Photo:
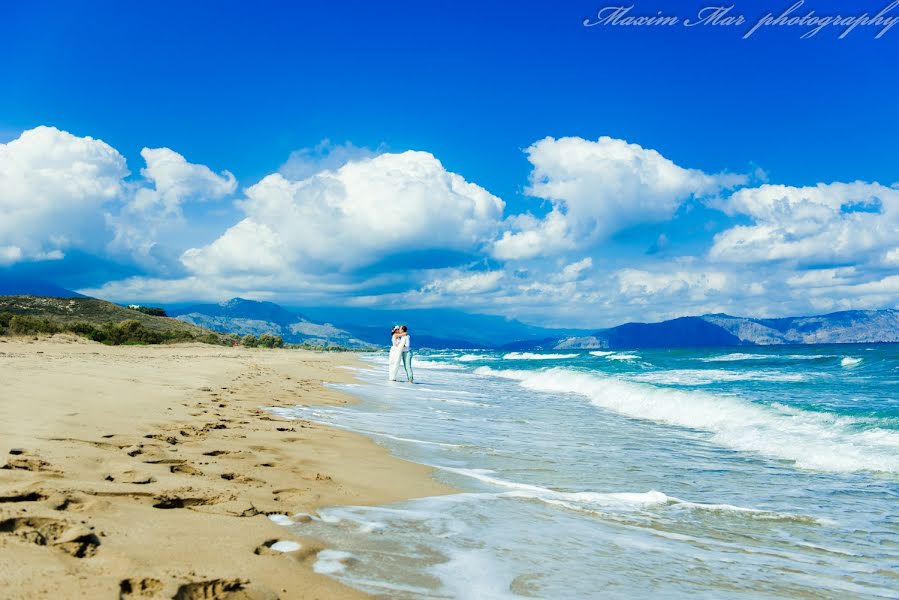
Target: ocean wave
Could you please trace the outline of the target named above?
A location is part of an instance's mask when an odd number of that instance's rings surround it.
[[[766,354],[731,353],[726,355],[698,358],[703,362],[725,362],[755,360],[814,360],[826,358],[831,358],[827,355],[812,355],[794,354],[788,355]]]
[[[809,375],[800,373],[782,373],[771,371],[729,371],[721,369],[673,369],[669,370],[636,374],[628,376],[628,380],[640,382],[668,385],[706,385],[723,382],[742,381],[800,382],[808,380]]]
[[[454,370],[460,370],[464,368],[462,366],[444,362],[424,360],[426,359],[413,358],[413,364],[412,362],[413,369],[417,368],[422,369],[431,369]]]
[[[733,397],[720,396],[708,393],[656,387],[649,384],[626,381],[615,377],[590,374],[559,368],[538,371],[502,370],[480,367],[475,374],[513,379],[528,389],[553,393],[577,393],[587,398],[595,406],[634,418],[705,431],[711,434],[711,441],[719,445],[791,462],[800,468],[834,472],[876,471],[899,473],[899,431],[874,427],[870,423],[856,418],[799,410],[788,412]]]
[[[549,505],[559,506],[574,511],[600,514],[612,511],[623,511],[667,506],[697,510],[743,514],[766,520],[784,520],[817,523],[824,522],[808,516],[770,511],[721,503],[708,503],[687,501],[656,490],[650,490],[646,492],[596,492],[592,491],[572,492],[559,491],[540,486],[510,481],[493,476],[490,470],[449,467],[439,467],[440,469],[479,480],[490,485],[511,490],[496,495],[497,498],[513,498],[537,500]]]
[[[428,359],[436,357],[436,355],[426,354],[420,356],[416,354],[413,357],[413,368],[430,369],[461,370],[465,367],[447,362],[430,360]],[[378,366],[385,366],[389,364],[389,355],[385,352],[370,355],[362,358],[367,363]]]
[[[636,360],[641,359],[639,355],[631,353],[613,353],[604,357],[610,360],[618,360],[625,361]]]
[[[467,395],[465,396],[477,395],[475,392],[463,390],[455,389],[447,389],[428,387],[424,385],[420,384],[414,389],[420,392],[434,392],[440,394]]]
[[[572,354],[540,354],[525,352],[511,352],[503,356],[503,360],[550,360],[574,358],[580,355],[576,353]]]
[[[493,359],[493,357],[477,354],[466,354],[454,358],[454,360],[461,362],[471,362],[483,360],[489,360]]]
[[[393,440],[407,442],[415,444],[424,445],[435,446],[447,448],[462,448],[463,444],[457,444],[440,442],[397,436],[385,433],[360,429],[355,429],[357,432],[369,435],[382,437]]]
[[[847,357],[843,357],[840,362],[841,367],[848,368],[852,368],[857,366],[863,362],[863,358]]]
[[[633,360],[637,360],[641,358],[639,355],[627,352],[603,351],[589,351],[590,355],[611,360],[621,360],[626,361]]]

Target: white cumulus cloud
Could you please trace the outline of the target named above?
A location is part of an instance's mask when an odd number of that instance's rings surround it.
[[[490,271],[470,273],[456,271],[447,276],[432,280],[423,287],[421,292],[426,294],[459,295],[478,294],[496,290],[506,274],[502,271]]]
[[[729,279],[728,273],[720,271],[690,270],[679,269],[656,272],[632,268],[618,270],[615,274],[620,295],[632,302],[645,303],[664,297],[668,298],[682,296],[694,302],[706,300],[709,296],[720,294],[727,290]]]
[[[205,275],[245,273],[260,274],[271,274],[286,271],[289,265],[286,260],[286,253],[280,236],[267,225],[254,222],[250,219],[245,219],[229,229],[219,238],[203,249],[191,249],[182,254],[182,261],[192,272]]]
[[[299,180],[304,179],[324,170],[336,170],[350,161],[373,157],[383,152],[383,149],[375,150],[356,146],[349,141],[342,144],[334,144],[330,139],[324,139],[314,147],[300,149],[291,153],[288,159],[279,169],[279,173],[291,180]]]
[[[682,168],[656,151],[605,136],[593,141],[577,137],[545,138],[531,145],[526,151],[533,168],[530,178],[529,195],[552,202],[551,212],[542,219],[521,219],[509,223],[514,230],[505,232],[495,245],[494,255],[501,260],[525,259],[583,247],[604,239],[615,232],[637,224],[661,222],[670,219],[681,204],[692,197],[705,197],[746,182],[746,176],[728,174],[710,175],[696,169]]]
[[[258,257],[262,264],[270,266],[282,263],[297,270],[320,272],[335,269],[346,271],[374,264],[391,255],[423,250],[478,251],[495,237],[504,206],[503,201],[457,174],[446,171],[440,161],[428,152],[407,151],[402,153],[390,153],[348,162],[336,170],[325,170],[302,180],[289,180],[280,173],[270,175],[246,190],[246,199],[238,204],[247,217],[210,246],[188,250],[182,260],[189,268],[201,268],[208,273],[239,269],[241,260],[228,246],[257,247],[260,254],[277,253],[277,256]]]
[[[561,281],[575,281],[581,278],[584,273],[593,267],[593,261],[591,257],[587,257],[581,260],[565,265],[557,278]]]
[[[140,171],[145,180],[129,187],[129,193],[122,206],[106,215],[107,222],[115,235],[108,248],[114,253],[124,253],[145,266],[153,266],[156,261],[152,254],[162,235],[184,225],[183,204],[192,201],[201,202],[220,199],[232,194],[236,189],[237,183],[231,172],[225,171],[218,175],[204,165],[190,163],[180,154],[167,148],[144,148],[140,153],[147,166]]]
[[[26,260],[41,260],[61,258],[67,249],[76,247],[90,249],[98,248],[105,228],[103,213],[104,205],[118,198],[123,192],[123,178],[129,174],[125,160],[116,150],[104,142],[90,137],[79,137],[52,127],[41,126],[24,132],[18,138],[0,146],[0,265]]]
[[[751,225],[739,225],[718,233],[709,254],[713,260],[740,262],[793,261],[800,263],[845,262],[866,262],[878,256],[887,256],[895,248],[899,226],[899,190],[876,183],[857,182],[837,183],[805,187],[767,185],[739,190],[717,206],[730,215],[745,215],[753,221]]]

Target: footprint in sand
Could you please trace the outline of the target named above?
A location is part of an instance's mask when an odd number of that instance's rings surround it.
[[[166,442],[171,445],[175,445],[179,443],[179,440],[175,436],[159,433],[155,434],[149,434],[144,436],[145,438],[150,439],[155,439]]]
[[[138,473],[134,471],[126,471],[117,475],[107,475],[104,479],[111,482],[135,484],[149,484],[154,482],[157,480],[150,475]]]
[[[64,521],[50,518],[38,517],[18,517],[0,521],[0,533],[10,534],[37,545],[56,548],[76,558],[86,558],[94,555],[100,545],[100,540],[96,535],[82,527],[74,527]]]
[[[36,502],[46,499],[48,497],[37,491],[33,491],[31,492],[16,493],[5,496],[0,496],[0,503]]]
[[[296,503],[300,502],[304,499],[308,498],[308,493],[304,490],[296,488],[288,488],[284,489],[273,490],[274,500],[278,502],[287,502]]]
[[[72,511],[76,512],[81,511],[88,507],[89,503],[81,499],[71,496],[65,496],[60,500],[55,500],[56,504],[53,506],[54,510],[61,511]]]
[[[248,587],[250,582],[242,579],[217,579],[206,581],[190,583],[181,585],[172,600],[276,600],[277,596],[273,593]]]
[[[219,497],[186,497],[175,495],[163,495],[157,497],[153,507],[160,509],[177,509],[188,508],[196,506],[204,506],[216,504],[221,502],[226,499]]]
[[[44,472],[52,470],[49,463],[37,457],[21,456],[16,456],[16,457],[8,459],[7,463],[1,468],[7,470],[15,470],[38,471]]]
[[[131,446],[124,448],[128,456],[135,457],[144,453],[143,445],[138,445],[136,446]]]
[[[124,600],[135,598],[151,598],[158,595],[163,589],[164,585],[160,580],[150,578],[129,578],[121,581],[119,599]]]
[[[201,471],[189,463],[184,462],[179,464],[175,464],[170,467],[170,472],[174,474],[184,474],[188,475],[197,476],[204,475]]]
[[[232,481],[240,483],[257,483],[261,480],[256,479],[252,477],[240,474],[238,473],[229,472],[221,474],[221,478],[228,481]]]

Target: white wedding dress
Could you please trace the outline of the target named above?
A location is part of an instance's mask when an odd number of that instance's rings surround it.
[[[402,338],[398,336],[392,336],[392,343],[389,354],[388,369],[388,379],[391,381],[396,381],[402,368],[402,346],[401,342]]]

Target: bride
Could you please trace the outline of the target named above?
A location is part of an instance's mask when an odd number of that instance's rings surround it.
[[[402,333],[399,326],[394,326],[391,333],[391,346],[389,354],[388,369],[388,379],[391,381],[396,381],[402,366]]]

